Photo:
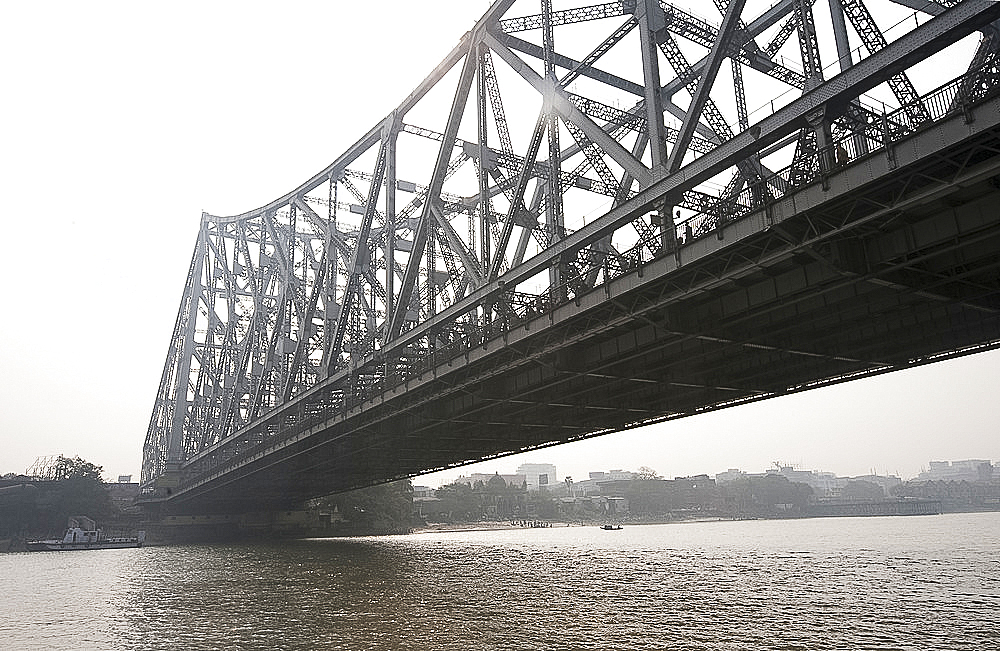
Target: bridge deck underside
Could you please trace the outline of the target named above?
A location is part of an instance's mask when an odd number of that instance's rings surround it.
[[[322,394],[306,397],[295,434],[220,467],[190,464],[190,485],[175,496],[171,509],[202,511],[284,506],[310,497],[362,486],[374,477],[400,478],[439,468],[786,393],[862,375],[906,368],[940,354],[959,354],[969,348],[1000,342],[1000,132],[997,100],[976,109],[982,119],[969,125],[959,117],[896,147],[894,163],[883,151],[855,164],[711,235],[693,242],[579,299],[505,333],[502,337],[457,354],[420,377],[377,396],[345,414],[322,415]]]

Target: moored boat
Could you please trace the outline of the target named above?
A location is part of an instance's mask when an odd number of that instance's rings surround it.
[[[61,551],[78,550],[135,548],[142,547],[145,541],[145,531],[138,531],[135,536],[113,537],[106,537],[101,529],[95,528],[93,520],[84,517],[70,518],[69,526],[62,539],[53,539],[26,541],[25,545],[28,551]]]

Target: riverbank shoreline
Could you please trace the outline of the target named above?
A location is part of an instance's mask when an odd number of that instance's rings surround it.
[[[625,527],[672,524],[685,524],[755,520],[777,521],[785,520],[824,519],[840,517],[911,517],[927,515],[942,515],[942,511],[908,514],[897,513],[891,514],[879,513],[823,514],[777,517],[732,517],[714,516],[683,518],[653,518],[631,521],[627,520],[621,523]],[[455,533],[485,531],[504,531],[537,528],[600,527],[605,523],[596,521],[569,522],[565,521],[538,521],[546,523],[538,526],[522,525],[513,525],[507,522],[480,521],[464,523],[435,523],[414,528],[408,535],[442,533]],[[989,511],[964,511],[960,513],[991,512]]]
[[[532,529],[557,528],[576,526],[590,526],[573,523],[554,521],[540,521],[530,521],[535,524],[518,525],[507,522],[499,522],[487,521],[464,523],[436,523],[414,528],[408,535],[438,533],[452,533],[478,531],[498,531]]]
[[[533,525],[519,525],[506,522],[480,521],[482,522],[458,523],[436,523],[414,528],[409,535],[420,534],[473,532],[480,531],[504,531],[532,529],[580,527],[584,528],[593,527],[600,527],[605,523],[596,521],[588,522],[544,521],[537,521],[545,524]],[[733,521],[729,518],[708,517],[706,518],[674,519],[664,519],[643,521],[623,522],[623,526],[631,526],[694,523],[699,522]]]

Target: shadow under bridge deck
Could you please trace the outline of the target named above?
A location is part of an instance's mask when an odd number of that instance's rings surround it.
[[[885,149],[861,156],[702,236],[681,242],[677,249],[639,262],[597,287],[570,300],[541,302],[498,334],[482,334],[436,350],[403,378],[388,373],[344,402],[323,382],[241,432],[186,461],[179,472],[183,480],[167,501],[176,511],[203,512],[287,507],[313,497],[460,464],[904,368],[997,346],[1000,332],[1000,98],[995,98],[936,122]]]

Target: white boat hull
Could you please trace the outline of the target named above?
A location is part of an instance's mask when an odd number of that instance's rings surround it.
[[[63,551],[101,549],[137,548],[143,546],[145,539],[145,531],[139,531],[137,536],[123,537],[105,537],[100,530],[85,530],[72,525],[66,532],[63,539],[54,539],[27,541],[26,546],[28,551]]]
[[[140,548],[144,543],[135,538],[134,540],[120,541],[78,542],[76,543],[53,540],[39,541],[31,541],[26,543],[27,551],[67,551],[74,550]]]

